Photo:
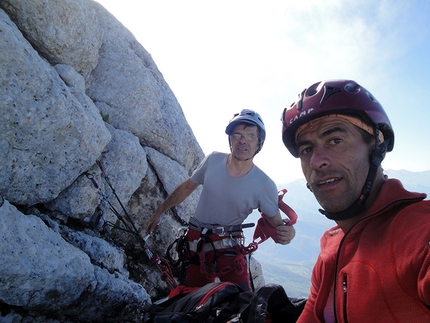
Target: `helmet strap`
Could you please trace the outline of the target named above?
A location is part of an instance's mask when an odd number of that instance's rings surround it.
[[[370,156],[370,162],[369,171],[364,185],[361,193],[358,199],[351,205],[346,209],[342,211],[338,212],[331,213],[319,208],[319,211],[329,219],[334,220],[345,220],[354,217],[364,211],[366,202],[369,196],[376,176],[377,170],[385,156],[385,152],[387,151],[388,143],[390,141],[386,140],[380,144],[379,139],[379,127],[375,125],[375,149]]]
[[[260,137],[260,136],[259,134],[258,142],[258,146],[256,151],[253,156],[254,157],[257,153],[261,151],[263,143],[263,142]]]

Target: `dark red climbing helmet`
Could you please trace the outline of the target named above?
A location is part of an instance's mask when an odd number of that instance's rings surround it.
[[[282,138],[285,145],[290,152],[294,157],[299,157],[296,144],[296,132],[299,127],[314,119],[331,114],[342,114],[354,116],[358,116],[367,124],[375,128],[377,127],[384,135],[384,141],[388,140],[387,151],[392,151],[394,144],[394,133],[390,122],[382,106],[368,90],[351,80],[330,80],[316,83],[301,92],[298,97],[297,101],[283,111],[282,118],[283,125],[282,132]]]

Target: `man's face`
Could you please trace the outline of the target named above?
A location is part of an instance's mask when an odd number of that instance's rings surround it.
[[[307,128],[298,134],[297,140],[299,155],[303,172],[309,185],[320,205],[327,211],[332,213],[343,211],[353,203],[359,196],[366,180],[369,169],[370,146],[365,143],[359,129],[348,121],[334,117],[319,119],[311,128]]]
[[[252,159],[258,147],[258,130],[257,126],[248,125],[244,124],[239,124],[235,126],[230,136],[231,148],[231,153],[235,159],[244,161],[245,160]]]

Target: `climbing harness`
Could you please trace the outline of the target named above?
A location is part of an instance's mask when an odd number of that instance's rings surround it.
[[[99,168],[102,176],[108,185],[123,211],[125,218],[121,214],[113,205],[97,183],[93,175],[87,172],[85,174],[88,179],[90,179],[101,198],[102,203],[108,204],[110,209],[124,226],[126,228],[123,228],[107,221],[106,224],[132,234],[136,239],[145,252],[151,264],[155,266],[160,272],[162,280],[166,282],[170,290],[175,289],[178,285],[173,276],[169,263],[166,259],[161,258],[149,248],[147,241],[151,235],[149,234],[143,238],[141,235],[121,201],[116,192],[103,168],[101,163],[98,159],[96,162]],[[98,207],[96,211],[96,217],[95,224],[98,224],[99,220],[103,219],[104,221],[102,208]]]
[[[244,268],[223,268],[221,272],[215,270],[217,257],[220,255],[230,254],[236,257],[235,266],[239,265],[239,258],[253,253],[258,249],[258,245],[265,241],[270,237],[276,242],[278,242],[276,230],[266,219],[265,215],[260,211],[261,215],[254,233],[253,240],[248,246],[244,246],[244,238],[242,229],[252,227],[256,224],[248,223],[239,225],[221,226],[202,223],[193,217],[189,221],[188,228],[168,247],[166,255],[170,263],[174,266],[178,266],[182,264],[183,269],[190,264],[198,265],[208,278],[212,278],[221,276],[232,270],[239,272],[243,272]],[[287,191],[285,188],[278,192],[278,205],[282,212],[286,214],[289,220],[285,221],[285,225],[290,226],[294,225],[297,221],[298,217],[295,211],[282,200]],[[205,261],[207,252],[214,252],[213,262],[209,264]],[[171,250],[175,250],[177,259],[173,259]]]
[[[252,227],[256,224],[252,223],[251,223],[236,225],[222,226],[206,224],[199,221],[196,218],[192,217],[189,222],[190,229],[191,228],[196,230],[205,231],[205,233],[212,234],[210,233],[216,234],[220,236],[229,236],[238,234],[242,233],[242,229]]]

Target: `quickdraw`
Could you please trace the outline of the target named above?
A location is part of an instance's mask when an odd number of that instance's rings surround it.
[[[123,228],[112,223],[106,222],[109,225],[127,232],[133,235],[139,243],[145,252],[151,264],[156,266],[156,267],[160,272],[162,280],[166,282],[170,290],[174,290],[178,285],[174,278],[168,261],[160,257],[150,249],[146,241],[150,237],[149,233],[144,239],[134,224],[129,214],[122,203],[103,168],[101,163],[98,159],[96,162],[101,172],[102,176],[110,188],[113,194],[122,208],[125,218],[114,207],[105,193],[101,189],[95,180],[93,175],[87,172],[85,174],[91,181],[101,197],[102,202],[108,204],[111,210],[126,228]],[[97,219],[103,218],[102,209],[98,207],[97,212]]]

